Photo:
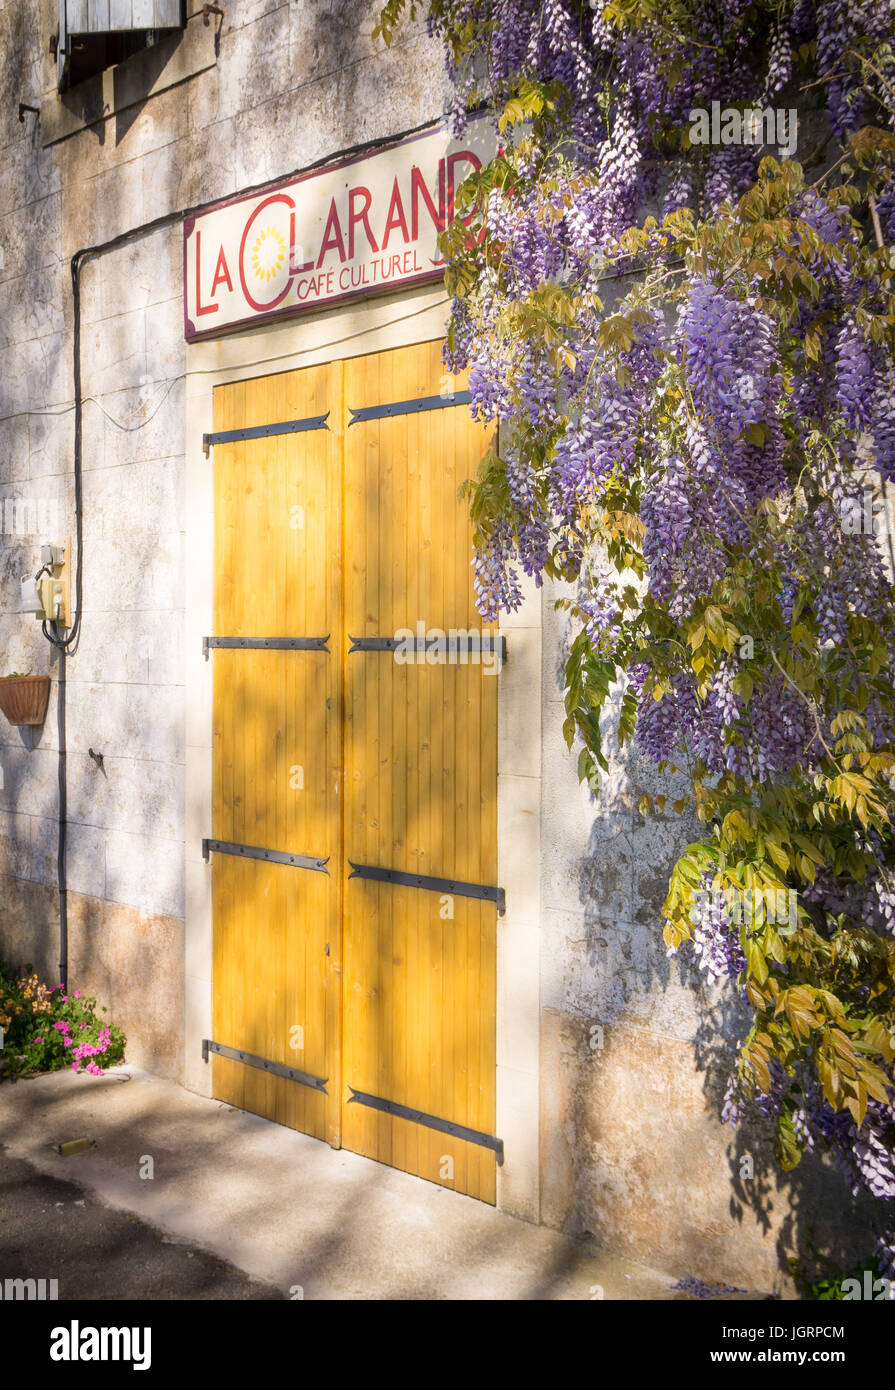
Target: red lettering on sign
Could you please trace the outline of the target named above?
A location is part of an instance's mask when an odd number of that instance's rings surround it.
[[[454,212],[455,186],[455,169],[457,164],[463,162],[471,164],[475,170],[480,170],[482,161],[472,152],[467,150],[454,153],[449,156],[447,162],[447,186],[448,216],[452,219]]]
[[[430,216],[437,231],[442,232],[445,226],[445,162],[442,157],[438,166],[438,187],[439,205],[437,210],[424,180],[422,173],[418,166],[414,166],[411,172],[411,221],[412,239],[417,240],[419,233],[419,199],[421,195],[426,204]]]
[[[354,259],[355,250],[355,224],[359,221],[363,226],[371,251],[376,252],[380,249],[369,225],[369,210],[372,203],[372,196],[369,189],[363,186],[358,186],[349,192],[348,247],[348,260]],[[356,199],[364,199],[363,205],[360,210],[355,210],[355,203]]]
[[[296,247],[295,243],[296,223],[295,211],[293,211],[290,217],[290,254],[289,269],[291,274],[300,274],[313,268],[313,260],[304,262],[300,265],[295,265],[295,257]]]
[[[226,283],[228,290],[232,293],[233,287],[227,263],[223,245],[221,245],[211,289],[213,295],[219,283]]]
[[[394,181],[383,234],[382,251],[386,251],[391,233],[396,228],[400,229],[405,246],[410,239],[397,176]]]
[[[337,249],[342,262],[346,261],[346,255],[340,222],[335,198],[333,198],[331,204],[317,261],[317,269],[321,267],[327,251],[331,249]]]
[[[201,300],[201,234],[197,229],[196,236],[196,307],[198,316],[218,312],[219,304],[212,304],[202,305]]]
[[[244,295],[249,305],[257,312],[269,311],[279,305],[289,292],[292,286],[292,278],[291,273],[285,286],[271,301],[259,302],[252,295],[248,287],[245,272],[245,248],[248,237],[254,223],[263,210],[275,203],[285,203],[293,210],[295,206],[294,202],[285,192],[269,196],[257,205],[245,223],[240,244],[238,263],[240,281]]]

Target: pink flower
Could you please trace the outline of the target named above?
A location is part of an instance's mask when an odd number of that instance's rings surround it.
[[[63,997],[62,995],[63,1002],[68,1002],[68,996],[64,995]]]
[[[88,1025],[85,1021],[80,1024],[80,1028],[83,1032],[83,1030],[87,1029]]]
[[[76,998],[80,998],[82,994],[82,990],[76,990],[75,993],[74,997]]]
[[[79,1062],[75,1061],[71,1063],[72,1067],[72,1070],[76,1072],[78,1071],[78,1063]]]
[[[32,1041],[36,1044],[42,1044],[44,1041],[43,1037],[35,1037]]]
[[[73,1040],[70,1038],[64,1038],[64,1046],[67,1047],[73,1046]]]

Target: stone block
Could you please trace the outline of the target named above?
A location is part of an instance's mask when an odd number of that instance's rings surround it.
[[[146,913],[184,918],[184,853],[182,840],[165,839],[157,835],[133,833],[120,830],[107,833],[106,839],[106,897],[109,901],[125,904]]]

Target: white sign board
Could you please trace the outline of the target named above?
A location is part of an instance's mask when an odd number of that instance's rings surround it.
[[[191,340],[360,297],[436,280],[445,272],[435,238],[452,217],[456,190],[467,175],[493,157],[497,142],[491,122],[484,116],[471,119],[461,140],[453,140],[442,125],[371,153],[357,155],[275,184],[250,195],[239,195],[187,216],[184,226],[184,310],[186,339]]]

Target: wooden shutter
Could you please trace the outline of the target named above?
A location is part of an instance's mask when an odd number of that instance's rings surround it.
[[[60,10],[64,11],[67,34],[74,35],[122,31],[173,28],[182,27],[181,0],[60,0]]]
[[[185,8],[183,0],[59,0],[59,31],[57,47],[58,84],[60,88],[77,84],[128,56],[152,35],[162,35],[182,29],[185,23]]]

